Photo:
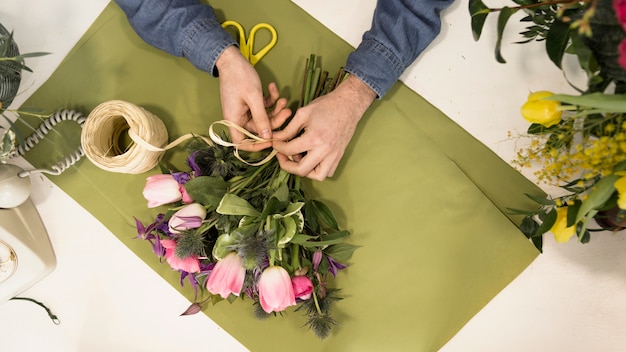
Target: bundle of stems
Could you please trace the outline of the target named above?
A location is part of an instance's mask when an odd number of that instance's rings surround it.
[[[317,97],[324,95],[335,89],[348,74],[342,66],[335,75],[336,76],[330,77],[328,71],[322,71],[318,58],[315,54],[311,54],[309,58],[306,60],[302,90],[301,94],[300,107],[305,106]]]

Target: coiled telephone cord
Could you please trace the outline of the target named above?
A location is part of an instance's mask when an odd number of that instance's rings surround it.
[[[51,129],[59,123],[65,121],[73,121],[79,124],[82,128],[86,118],[81,113],[74,110],[63,109],[58,111],[47,118],[39,125],[31,135],[24,140],[10,156],[10,158],[22,156],[37,145],[40,141],[44,139]],[[85,154],[81,145],[71,153],[66,156],[48,169],[42,169],[26,170],[20,173],[20,177],[25,177],[33,173],[45,173],[53,175],[59,175],[80,160]]]

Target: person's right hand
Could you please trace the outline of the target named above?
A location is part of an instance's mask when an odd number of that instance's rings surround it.
[[[224,119],[228,120],[256,134],[262,138],[269,140],[272,138],[272,130],[281,126],[292,113],[287,107],[287,100],[279,97],[278,89],[274,83],[268,84],[269,97],[263,98],[262,86],[258,74],[251,64],[241,54],[237,46],[230,46],[221,54],[216,63],[219,74],[221,105]],[[265,143],[241,145],[241,150],[256,151],[268,148],[272,145],[271,140]],[[239,131],[230,127],[229,131],[233,143],[238,143],[247,138]],[[266,109],[273,109],[269,116]]]

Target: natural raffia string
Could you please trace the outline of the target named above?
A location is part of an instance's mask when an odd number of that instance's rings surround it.
[[[224,146],[235,148],[234,153],[236,157],[248,165],[255,166],[261,165],[272,159],[277,151],[272,151],[266,158],[257,162],[249,162],[240,157],[239,150],[241,145],[265,143],[269,141],[259,137],[229,121],[223,120],[215,122],[209,127],[209,135],[211,139],[189,133],[168,144],[168,135],[166,127],[159,118],[143,108],[128,102],[117,100],[112,100],[101,104],[92,110],[84,124],[81,136],[81,144],[86,157],[94,164],[104,170],[121,173],[136,174],[146,172],[157,166],[165,152],[186,140],[192,138],[202,138],[208,145],[214,143]],[[240,143],[232,143],[225,141],[214,132],[214,126],[218,124],[234,128],[249,137]],[[124,132],[128,134],[132,142],[127,148],[120,144]]]

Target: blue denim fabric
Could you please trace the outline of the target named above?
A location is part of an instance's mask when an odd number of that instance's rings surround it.
[[[417,57],[435,38],[439,33],[441,24],[440,17],[440,12],[451,4],[455,0],[378,0],[373,18],[371,29],[364,33],[361,43],[355,51],[349,55],[346,65],[345,70],[357,76],[373,89],[380,98],[385,95],[406,69]]]
[[[223,30],[211,7],[200,3],[196,0],[114,0],[125,13],[131,25],[139,36],[149,44],[173,55],[186,58],[198,69],[208,72],[214,76],[218,74],[215,65],[218,58],[228,46],[237,44],[233,37]]]
[[[362,80],[373,89],[380,98],[390,89],[404,71],[440,32],[440,12],[455,0],[378,0],[372,23],[371,29],[364,34],[360,45],[348,58],[345,69]],[[185,57],[198,68],[217,76],[215,63],[225,48],[231,45],[237,45],[234,39],[222,29],[211,7],[200,3],[196,0],[115,0],[126,14],[131,25],[141,38],[148,43],[173,55]]]

